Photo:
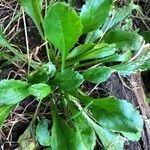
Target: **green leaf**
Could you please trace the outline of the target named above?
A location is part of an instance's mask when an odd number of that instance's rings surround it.
[[[36,137],[40,144],[40,145],[45,146],[50,146],[51,145],[51,141],[50,130],[49,132],[48,127],[49,121],[46,119],[44,119],[40,121],[39,122],[36,128]]]
[[[10,45],[4,35],[2,31],[1,30],[0,28],[0,46],[8,48],[10,48]]]
[[[45,83],[52,77],[53,77],[56,71],[56,69],[55,65],[54,65],[51,63],[46,63],[48,64],[43,64],[38,68],[34,71],[29,74],[28,78],[29,82],[33,84],[36,83]]]
[[[125,141],[127,140],[121,136],[122,135],[116,134],[114,133],[104,128],[103,128],[95,123],[94,122],[90,124],[92,125],[92,126],[100,139],[103,145],[105,150],[123,150]]]
[[[103,36],[103,34],[104,34],[102,30],[98,29],[96,30],[91,32],[87,34],[85,41],[85,43],[95,42],[96,40]]]
[[[35,84],[30,86],[28,89],[30,94],[36,97],[37,97],[37,99],[41,100],[47,96],[52,92],[51,89],[52,88],[48,85],[43,83],[38,83],[40,84]]]
[[[124,142],[127,140],[118,134],[116,134],[102,127],[92,120],[87,114],[88,113],[82,112],[82,114],[89,124],[94,130],[98,136],[102,143],[104,147],[104,149],[109,150],[123,150]]]
[[[72,69],[67,69],[65,70],[60,71],[62,72],[57,72],[55,77],[53,81],[54,85],[55,84],[65,91],[70,92],[76,91],[83,82],[84,80],[83,76],[80,74],[79,73],[79,72],[71,70]]]
[[[20,0],[20,2],[24,8],[26,12],[32,19],[36,25],[42,37],[43,37],[42,28],[41,26],[43,22],[42,13],[41,15],[42,7],[43,0]]]
[[[82,55],[81,58],[83,60],[90,59],[99,58],[103,58],[111,55],[115,53],[116,51],[117,50],[115,45],[113,44],[99,43],[101,44],[98,44],[90,51]]]
[[[87,70],[83,72],[83,76],[85,79],[86,80],[92,83],[97,83],[95,84],[105,82],[110,76],[112,73],[113,72],[111,68],[107,67],[94,67],[96,68],[92,68]]]
[[[67,125],[66,122],[57,115],[56,112],[53,114],[53,119],[52,136],[52,142],[51,140],[52,146],[51,144],[52,150],[87,150],[84,144],[83,143],[83,142],[78,135],[78,133],[72,128]]]
[[[7,105],[16,104],[23,100],[24,99],[29,96],[28,88],[28,84],[27,83],[20,80],[15,80],[11,79],[13,80],[4,80],[0,81],[0,92],[1,90],[0,97],[0,104],[5,104]]]
[[[88,51],[83,53],[70,61],[71,63],[74,62],[74,63],[77,62],[84,60],[93,59],[100,58],[104,58],[108,56],[113,55],[116,51],[117,50],[115,45],[114,44],[100,43],[96,45],[95,45],[93,49],[89,50]]]
[[[125,50],[123,51],[131,50],[138,51],[141,47],[142,43],[143,45],[143,40],[142,36],[138,35],[137,33],[133,33],[124,31],[114,30],[116,31],[112,31],[106,34],[103,40],[107,43],[111,44],[114,43],[116,44],[118,48]]]
[[[2,127],[3,123],[6,119],[11,111],[14,107],[14,105],[1,105],[0,108],[0,129]]]
[[[86,0],[86,4],[84,5],[83,6],[81,10],[80,16],[82,21],[83,27],[83,33],[87,33],[97,29],[104,23],[107,18],[109,14],[110,9],[112,4],[112,0]]]
[[[77,132],[77,133],[79,137],[83,143],[86,148],[86,150],[93,150],[95,146],[96,142],[96,136],[94,131],[90,126],[86,119],[81,115],[79,115],[74,118],[74,119],[76,126],[75,125]],[[72,108],[72,111],[74,115],[74,116],[78,113],[80,113],[75,109],[73,110]]]
[[[143,70],[150,70],[150,59],[148,59],[141,65],[140,69]]]
[[[146,31],[142,32],[139,34],[143,36],[145,41],[147,42],[145,43],[150,43],[150,31]]]
[[[96,45],[93,43],[88,43],[86,44],[80,45],[72,50],[69,54],[68,53],[67,59],[73,59],[73,58],[77,59],[77,57],[85,53],[86,53],[92,49],[94,49],[92,48]]]
[[[114,12],[112,13],[113,17],[113,19],[111,18],[108,19],[105,23],[102,28],[103,31],[106,31],[110,29],[118,24],[129,16],[131,15],[132,11],[134,8],[134,6],[130,5],[126,6],[121,7],[123,8],[117,8],[113,9],[115,10],[115,14]]]
[[[54,44],[54,46],[60,50],[64,58],[65,58],[71,49],[78,40],[78,39],[82,33],[82,26],[80,18],[77,14],[73,8],[66,4],[61,2],[58,2],[54,4],[49,6],[44,22],[45,28],[45,33],[48,40]]]
[[[131,62],[124,64],[117,65],[112,67],[114,71],[116,71],[120,74],[124,76],[131,75],[132,73],[136,73],[140,68],[142,64],[141,63],[140,61],[135,61],[137,62]]]
[[[103,62],[109,62],[107,63],[112,62],[126,62],[130,60],[132,55],[132,54],[131,50],[130,50],[126,51],[126,52],[122,54],[118,54],[116,53],[103,59],[101,59],[101,62],[105,63]]]
[[[107,98],[93,100],[93,104],[91,106],[90,110],[92,111],[93,115],[102,127],[103,127],[112,131],[118,132],[121,133],[130,140],[139,140],[140,136],[141,138],[141,134],[143,127],[143,120],[138,111],[134,109],[133,105],[124,100],[116,100],[115,98],[111,97]]]

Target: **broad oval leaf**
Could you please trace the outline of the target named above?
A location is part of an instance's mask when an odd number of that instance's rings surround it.
[[[143,120],[138,111],[134,109],[133,105],[124,100],[116,100],[115,98],[111,97],[110,98],[98,99],[94,100],[92,105],[91,110],[94,116],[101,126],[112,131],[119,132],[121,133],[130,140],[139,140],[140,136],[141,138],[141,134],[143,127]]]
[[[10,112],[14,107],[14,105],[1,105],[0,108],[0,129],[2,127],[3,123],[6,119],[8,116]]]
[[[96,122],[87,115],[87,113],[83,112],[82,114],[88,123],[93,129],[96,133],[101,141],[104,147],[104,149],[109,150],[123,150],[124,144],[124,143],[126,140],[125,138],[118,134],[114,133],[109,130],[108,130],[105,128],[104,128],[96,123]]]
[[[48,127],[49,121],[46,119],[44,119],[40,121],[39,122],[36,128],[36,137],[40,144],[40,145],[45,146],[50,146],[51,145],[51,141],[50,130],[49,132]]]
[[[82,26],[80,18],[77,14],[73,8],[66,4],[61,2],[58,2],[54,4],[49,6],[46,16],[44,20],[45,29],[45,33],[48,40],[54,44],[54,46],[60,50],[64,58],[65,57],[66,57],[70,49],[73,48],[74,44],[75,44],[82,33]]]
[[[110,9],[112,4],[112,0],[86,0],[86,4],[84,5],[83,6],[81,10],[80,16],[82,21],[83,27],[83,33],[87,33],[97,29],[104,23],[107,18],[109,14]]]
[[[57,72],[55,77],[53,81],[52,82],[56,85],[58,86],[65,91],[69,92],[73,92],[76,91],[83,82],[84,80],[83,76],[80,74],[79,73],[79,72],[71,70],[72,69],[67,69],[65,70],[60,71],[62,72]]]
[[[143,37],[141,36],[136,33],[127,32],[125,31],[115,30],[113,31],[112,31],[106,34],[103,40],[107,43],[111,44],[114,43],[118,46],[116,47],[123,49],[125,51],[129,50],[138,51],[140,49],[142,44],[143,44]]]
[[[51,93],[51,87],[49,85],[42,83],[38,83],[40,84],[35,84],[30,86],[28,89],[30,94],[36,97],[37,97],[37,99],[41,100],[47,96]]]
[[[113,72],[113,70],[111,68],[107,67],[103,66],[105,67],[97,67],[89,69],[83,72],[83,75],[84,79],[92,83],[97,83],[95,84],[105,82],[110,76]]]
[[[43,21],[41,12],[42,10],[42,6],[43,0],[19,0],[22,5],[24,8],[27,14],[32,18],[38,29],[42,37],[43,37],[42,29],[40,28],[42,28],[41,25]]]
[[[16,104],[23,100],[24,99],[29,96],[28,88],[28,84],[25,82],[24,81],[11,79],[12,80],[4,80],[0,81],[0,104],[5,104],[7,105]]]

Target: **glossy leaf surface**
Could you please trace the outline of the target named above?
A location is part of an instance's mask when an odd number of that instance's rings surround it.
[[[105,35],[104,40],[105,42],[110,44],[114,43],[118,46],[116,47],[123,49],[124,51],[131,50],[135,51],[139,50],[143,42],[143,40],[142,36],[138,35],[137,33],[133,33],[124,31],[114,30],[116,31],[112,31],[106,34],[106,37]]]
[[[110,9],[112,4],[112,0],[86,0],[86,4],[84,5],[83,6],[81,10],[80,16],[82,21],[83,27],[83,33],[87,33],[97,29],[104,23],[107,18],[109,14]]]
[[[41,100],[47,96],[51,93],[51,87],[49,85],[42,83],[38,83],[40,84],[35,84],[30,86],[28,89],[30,94],[36,97],[37,97],[37,99]]]
[[[10,79],[12,80],[1,80],[0,83],[0,104],[5,104],[7,105],[16,104],[23,100],[24,99],[29,96],[28,88],[28,84],[25,82],[20,80],[16,80]]]
[[[76,91],[83,82],[84,80],[83,76],[80,74],[79,73],[79,72],[71,70],[72,69],[67,69],[65,70],[60,71],[62,72],[57,72],[55,78],[53,82],[55,82],[53,83],[59,86],[59,87],[65,91],[70,92]]]
[[[102,127],[103,127],[109,130],[121,133],[126,137],[131,140],[139,140],[140,136],[141,138],[141,134],[143,127],[143,120],[138,111],[134,109],[133,105],[124,100],[116,100],[115,98],[111,97],[96,99],[94,99],[86,97],[82,97],[83,101],[85,101],[89,103],[90,101],[94,101],[92,102],[90,110],[92,111],[93,115]]]
[[[107,80],[110,76],[112,72],[113,72],[111,68],[107,67],[94,67],[96,68],[92,68],[87,70],[83,72],[83,77],[84,77],[86,81],[88,81],[92,83],[97,83],[95,84],[100,83],[101,83]]]
[[[49,132],[48,127],[49,121],[46,119],[44,119],[40,121],[39,122],[36,128],[36,137],[40,144],[40,145],[45,146],[50,146],[51,145],[51,141],[50,130]]]
[[[52,141],[51,141],[52,143],[51,148],[52,146],[52,150],[71,150],[69,149],[74,150],[87,150],[83,142],[76,131],[74,131],[76,130],[67,125],[67,123],[56,114],[54,114],[53,119],[52,136]]]
[[[45,26],[45,33],[48,40],[54,44],[54,46],[60,50],[64,58],[65,57],[66,57],[69,52],[74,45],[78,40],[82,32],[82,26],[80,18],[77,14],[73,8],[66,4],[61,2],[58,2],[54,4],[49,6],[44,22]]]

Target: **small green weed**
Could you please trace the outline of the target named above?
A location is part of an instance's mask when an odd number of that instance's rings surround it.
[[[32,60],[30,64],[34,70],[27,75],[26,81],[16,80],[13,79],[0,81],[0,126],[2,126],[10,111],[19,103],[27,97],[31,95],[36,97],[39,102],[37,109],[30,126],[20,138],[19,142],[24,149],[28,144],[28,149],[36,149],[40,145],[53,150],[93,150],[95,146],[97,137],[101,140],[104,149],[111,150],[122,150],[125,140],[139,141],[143,127],[143,120],[140,114],[131,104],[124,100],[118,100],[114,97],[99,98],[95,99],[82,92],[81,84],[86,81],[97,84],[104,82],[110,77],[112,73],[116,72],[123,76],[127,76],[140,70],[144,70],[149,69],[148,64],[150,56],[149,51],[142,53],[145,45],[143,37],[136,32],[128,32],[128,26],[120,27],[120,23],[131,15],[132,10],[136,8],[134,4],[129,4],[121,8],[116,7],[111,0],[87,0],[80,12],[76,12],[75,9],[64,2],[58,2],[50,3],[46,9],[43,17],[42,12],[43,0],[19,0],[27,14],[32,18],[43,40],[46,44],[47,58],[47,62],[40,63]],[[52,125],[49,129],[50,120],[40,118],[37,127],[35,122],[40,104],[44,99],[51,102]],[[28,63],[26,55],[18,53],[14,47],[6,39],[2,32],[0,32],[0,45],[10,50],[17,58],[26,63]],[[64,116],[59,116],[58,103],[62,104]],[[83,35],[86,37],[83,44],[79,44],[79,39]],[[31,132],[34,132],[36,143],[38,140],[38,144],[34,143]],[[59,93],[61,96],[59,103],[55,95]],[[35,126],[35,130],[31,131]],[[118,65],[113,65],[114,63]]]

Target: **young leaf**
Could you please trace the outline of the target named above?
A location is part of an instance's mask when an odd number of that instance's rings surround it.
[[[49,85],[42,83],[38,83],[40,84],[35,84],[30,86],[28,89],[30,94],[36,97],[37,97],[37,99],[41,100],[47,96],[51,93],[51,87]]]
[[[118,48],[125,50],[123,51],[131,50],[135,51],[139,50],[143,42],[143,37],[137,34],[138,33],[133,33],[124,31],[114,30],[116,31],[112,31],[106,34],[103,40],[107,43],[111,44],[114,43],[116,44]]]
[[[32,18],[38,29],[42,37],[43,37],[43,35],[41,27],[43,21],[41,12],[42,10],[42,6],[43,0],[20,0],[20,2],[24,8],[27,14]]]
[[[48,64],[44,64],[38,68],[34,71],[29,74],[28,78],[29,82],[33,84],[38,83],[45,83],[52,77],[53,77],[56,71],[56,69],[55,65],[54,65],[51,63],[46,63]]]
[[[112,4],[112,0],[86,0],[86,4],[84,5],[83,5],[80,15],[82,21],[83,27],[83,33],[87,33],[97,29],[104,23],[107,18],[109,14],[110,9]]]
[[[84,144],[83,143],[83,142],[78,135],[75,130],[67,125],[64,120],[59,117],[56,113],[56,111],[53,115],[53,120],[52,135],[52,139],[51,144],[52,142],[51,146],[53,150],[61,150],[59,149],[64,150],[87,150]]]
[[[105,82],[110,76],[112,73],[113,72],[111,68],[107,67],[96,67],[94,68],[89,69],[85,71],[84,71],[82,75],[83,75],[84,79],[92,83],[97,83],[95,84]]]
[[[16,80],[10,79],[12,80],[4,80],[0,81],[0,104],[5,104],[7,105],[16,104],[23,100],[24,99],[29,96],[28,88],[28,84],[27,83],[20,80]]]
[[[3,123],[6,119],[8,116],[10,112],[14,107],[14,105],[1,105],[0,108],[0,129],[2,127]]]
[[[80,36],[82,32],[82,26],[80,18],[77,14],[73,8],[66,4],[61,2],[58,2],[54,4],[49,6],[46,16],[44,20],[45,29],[45,33],[48,40],[54,44],[54,46],[60,50],[64,58],[65,58],[71,49],[77,41]]]
[[[50,131],[48,129],[48,122],[50,122],[46,119],[44,119],[40,121],[39,122],[36,128],[36,137],[40,144],[40,145],[45,146],[50,146],[51,144],[51,140]]]
[[[79,72],[71,70],[72,69],[68,69],[64,70],[60,71],[62,72],[57,72],[53,82],[55,84],[61,88],[65,91],[70,92],[76,91],[83,82],[84,80],[83,76],[80,74],[79,73]]]
[[[124,6],[121,8],[115,8],[115,13],[113,18],[109,18],[105,23],[102,28],[102,30],[106,32],[106,30],[108,30],[115,26],[125,19],[129,16],[131,15],[132,11],[134,8],[132,5],[127,5],[129,6]]]
[[[121,133],[130,140],[139,140],[140,136],[141,138],[141,134],[143,127],[143,120],[138,111],[134,109],[133,105],[124,100],[116,100],[115,98],[111,97],[110,98],[106,98],[93,100],[93,104],[91,106],[90,110],[92,111],[93,115],[102,127],[103,127],[112,131],[119,132]]]

